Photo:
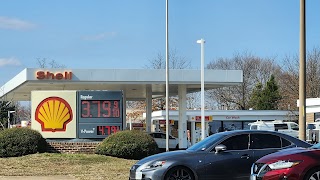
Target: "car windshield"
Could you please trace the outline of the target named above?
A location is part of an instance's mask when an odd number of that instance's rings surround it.
[[[219,141],[225,136],[227,136],[223,133],[217,133],[215,134],[214,134],[195,144],[188,148],[187,150],[198,151],[203,151],[210,147],[214,144]]]

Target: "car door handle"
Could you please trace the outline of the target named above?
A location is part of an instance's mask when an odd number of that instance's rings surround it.
[[[249,159],[251,157],[247,154],[245,154],[241,156],[241,159]]]

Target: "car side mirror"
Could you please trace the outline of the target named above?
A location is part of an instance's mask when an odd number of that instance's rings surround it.
[[[222,144],[220,144],[216,146],[215,149],[215,153],[219,153],[220,151],[224,151],[228,148],[224,145]]]

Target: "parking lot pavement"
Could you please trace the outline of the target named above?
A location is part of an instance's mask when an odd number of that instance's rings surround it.
[[[56,175],[54,176],[0,176],[0,180],[76,180],[76,178],[70,176],[62,175]]]

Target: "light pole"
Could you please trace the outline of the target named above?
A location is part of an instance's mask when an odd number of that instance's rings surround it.
[[[205,125],[204,108],[204,46],[205,40],[203,39],[199,39],[201,40],[197,40],[197,44],[198,42],[201,46],[201,138],[202,140],[205,139]]]
[[[168,20],[169,13],[168,12],[168,6],[169,8],[168,0],[166,0],[166,151],[169,151],[169,34],[168,29],[169,25]]]
[[[15,111],[8,111],[8,130],[10,127],[10,115],[11,113],[15,113]]]

